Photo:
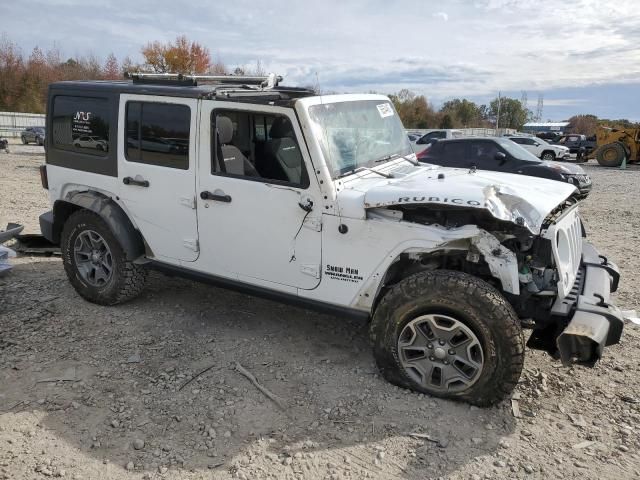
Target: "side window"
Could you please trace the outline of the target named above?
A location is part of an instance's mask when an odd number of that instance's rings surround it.
[[[52,132],[53,146],[58,149],[75,151],[79,153],[104,156],[107,154],[109,146],[109,106],[106,98],[67,96],[59,95],[54,98],[52,118]],[[91,136],[96,141],[90,142],[80,141],[80,137]]]
[[[273,115],[251,112],[224,110],[213,111],[211,120],[212,128],[212,174],[233,176],[273,183],[290,184],[304,188],[308,187],[309,181],[302,153],[296,139],[292,124],[288,117],[281,115]]]
[[[523,144],[523,139],[521,138],[511,138],[512,141],[518,144]]]
[[[527,139],[522,139],[524,140],[523,144],[528,145],[535,145],[537,142],[532,138],[525,138]]]
[[[126,109],[126,139],[125,152],[127,161],[185,170],[189,169],[189,155],[191,112],[189,107],[185,105],[145,102],[127,102]]]
[[[443,161],[447,163],[452,162],[458,162],[466,160],[466,153],[467,151],[466,144],[462,142],[448,142],[443,144],[441,154],[440,156]]]
[[[478,142],[472,142],[470,148],[470,159],[486,164],[495,160],[497,151],[499,152],[498,146],[493,142],[482,141]]]

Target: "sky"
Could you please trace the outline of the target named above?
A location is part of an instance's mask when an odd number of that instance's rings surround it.
[[[437,107],[450,98],[465,97],[480,103],[487,103],[499,93],[520,99],[526,90],[529,108],[535,112],[539,94],[544,98],[543,120],[563,120],[574,114],[592,113],[604,118],[640,119],[640,0],[617,0],[611,3],[600,0],[473,0],[324,0],[317,2],[285,0],[254,1],[244,0],[189,1],[163,0],[101,0],[94,5],[88,0],[40,0],[18,1],[0,0],[0,32],[19,45],[27,55],[35,45],[45,50],[55,45],[67,56],[94,54],[102,59],[112,52],[120,59],[128,55],[140,62],[140,47],[152,40],[169,41],[182,34],[208,47],[213,57],[230,66],[253,66],[259,60],[265,70],[284,75],[286,85],[319,85],[322,91],[395,93],[404,87],[424,96]]]

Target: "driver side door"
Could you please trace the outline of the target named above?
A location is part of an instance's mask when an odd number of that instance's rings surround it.
[[[203,101],[200,120],[201,128],[197,190],[198,227],[201,245],[201,254],[197,264],[198,268],[214,275],[289,293],[297,293],[297,289],[314,289],[320,281],[321,247],[321,218],[319,189],[309,155],[292,109],[272,106],[247,105],[227,102]]]

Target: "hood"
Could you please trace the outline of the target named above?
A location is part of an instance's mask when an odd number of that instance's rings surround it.
[[[585,170],[580,166],[575,164],[569,163],[559,163],[555,161],[542,161],[542,164],[564,174],[576,175],[577,174],[586,174]]]
[[[442,205],[486,210],[497,219],[522,225],[535,234],[540,233],[543,221],[553,210],[575,192],[575,187],[567,183],[533,177],[497,172],[464,170],[425,165],[413,167],[407,166],[400,169],[384,169],[385,173],[393,173],[396,178],[386,179],[370,172],[345,182],[338,196],[343,214],[350,210],[355,213],[354,209],[367,209],[398,205],[418,204],[423,205]]]

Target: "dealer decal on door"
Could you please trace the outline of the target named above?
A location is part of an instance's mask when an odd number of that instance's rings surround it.
[[[353,267],[342,266],[338,266],[327,264],[324,272],[329,278],[348,282],[357,283],[363,281],[363,278],[360,274],[358,269]]]

